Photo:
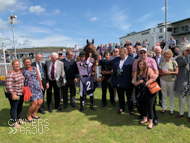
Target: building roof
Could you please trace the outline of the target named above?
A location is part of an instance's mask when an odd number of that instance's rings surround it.
[[[185,18],[187,19],[180,20],[172,23],[170,24],[174,24],[182,22],[189,20],[190,20],[190,18]]]
[[[136,32],[135,34],[131,34],[133,35],[144,32],[150,30],[150,28],[139,32]],[[119,38],[119,39],[129,36],[130,36],[132,35],[128,35],[124,36]]]
[[[190,18],[188,18],[174,22],[171,23],[171,21],[168,21],[168,24],[173,24],[180,23],[181,22],[190,20]],[[133,35],[144,32],[145,31],[147,31],[151,29],[152,28],[150,28],[139,32],[137,32],[133,34],[132,35]],[[159,27],[165,25],[164,21],[163,23],[156,24],[159,25],[156,27]],[[126,37],[131,36],[131,35],[125,35],[127,36],[120,37],[119,39]]]

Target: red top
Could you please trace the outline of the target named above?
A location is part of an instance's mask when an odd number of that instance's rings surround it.
[[[23,74],[19,71],[17,72],[11,72],[6,75],[5,84],[7,92],[10,93],[14,92],[17,96],[22,95],[23,95],[24,82],[24,78]]]

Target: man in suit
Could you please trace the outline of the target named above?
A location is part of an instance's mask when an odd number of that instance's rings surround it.
[[[46,87],[47,81],[47,72],[46,74],[47,70],[46,65],[42,63],[42,60],[43,58],[41,54],[37,54],[35,60],[36,58],[36,62],[34,62],[30,65],[36,67],[40,76],[44,90],[42,91],[43,93],[43,104],[42,102],[40,109],[39,107],[39,112],[43,114],[45,114],[44,107],[44,95]]]
[[[66,52],[66,56],[65,58],[61,60],[64,64],[64,69],[66,76],[66,80],[67,82],[63,88],[63,95],[64,107],[62,108],[66,109],[68,105],[68,88],[70,88],[70,104],[73,108],[75,107],[75,103],[76,89],[75,84],[77,83],[78,73],[78,68],[76,62],[72,59],[73,57],[73,53],[72,51],[68,51]]]
[[[54,52],[51,55],[51,59],[46,61],[47,71],[47,76],[48,78],[47,83],[48,81],[47,88],[47,103],[49,110],[50,113],[53,112],[52,107],[52,86],[54,89],[54,97],[55,105],[55,109],[61,110],[63,109],[59,106],[60,102],[60,92],[59,88],[65,85],[65,75],[64,66],[63,62],[59,61],[58,58],[58,54]]]
[[[158,69],[159,69],[159,65],[163,62],[165,62],[165,58],[161,55],[161,47],[160,46],[156,46],[155,53],[157,55],[152,58],[155,59],[155,60],[157,64]],[[162,108],[162,94],[160,89],[159,94],[159,104]],[[160,82],[160,78],[158,75],[157,82],[161,87]],[[155,100],[155,105],[157,103]]]
[[[134,113],[133,104],[132,102],[131,91],[130,89],[132,85],[131,80],[132,82],[132,70],[133,58],[129,56],[128,57],[128,52],[126,48],[124,46],[121,50],[120,48],[120,57],[117,57],[112,60],[108,60],[104,59],[101,60],[101,56],[98,56],[98,60],[99,60],[101,65],[111,65],[113,69],[113,72],[111,82],[113,85],[117,87],[117,91],[119,98],[119,103],[120,109],[116,112],[119,114],[120,114],[125,111],[125,104],[124,93],[126,92],[128,103],[128,108],[131,115],[135,114]]]
[[[129,45],[127,48],[128,52],[128,56],[133,57],[131,58],[135,58],[137,55],[138,54],[134,53],[133,52],[134,49],[132,45]],[[132,95],[132,100],[133,98],[133,104],[136,105],[136,102],[135,95]],[[132,90],[131,93],[132,94],[133,92],[134,86],[133,82],[132,85],[130,89]],[[129,104],[127,102],[126,100],[126,104]]]
[[[137,55],[133,58],[138,59],[140,58],[139,54],[139,50],[143,47],[141,45],[137,45],[136,48],[136,53]]]

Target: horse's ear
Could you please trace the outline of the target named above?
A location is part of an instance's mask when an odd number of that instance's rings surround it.
[[[89,43],[88,38],[87,40],[87,46]]]
[[[92,44],[94,44],[94,39],[92,39]]]

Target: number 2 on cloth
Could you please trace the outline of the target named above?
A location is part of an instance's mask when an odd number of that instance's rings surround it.
[[[89,80],[87,83],[86,81],[87,91],[91,89],[90,86],[90,85],[91,84]]]

